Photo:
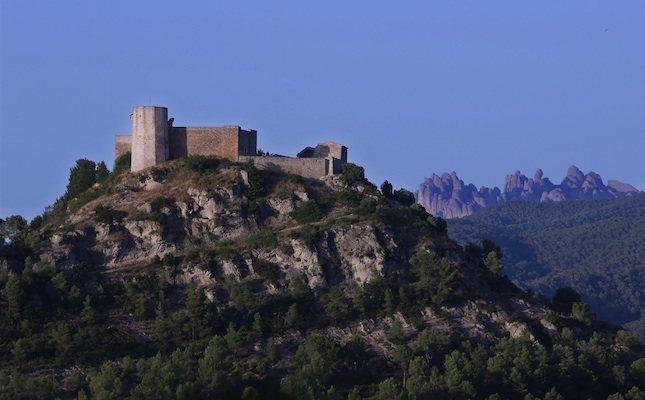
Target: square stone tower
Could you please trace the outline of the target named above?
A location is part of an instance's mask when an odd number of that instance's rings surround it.
[[[132,150],[131,172],[136,172],[163,163],[169,159],[169,133],[168,110],[166,107],[149,106],[138,106],[134,108],[133,119]]]

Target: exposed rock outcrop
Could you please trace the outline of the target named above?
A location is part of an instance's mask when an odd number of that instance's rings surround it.
[[[590,172],[585,175],[576,166],[570,166],[566,175],[559,185],[553,184],[549,179],[544,177],[541,168],[536,171],[533,178],[528,178],[519,171],[506,176],[503,189],[482,187],[478,189],[472,184],[467,185],[453,172],[449,174],[445,173],[440,176],[434,174],[429,178],[425,178],[416,193],[418,203],[424,206],[429,213],[445,218],[457,218],[466,216],[486,207],[501,204],[507,201],[518,200],[544,202],[585,199],[610,199],[619,198],[640,193],[637,189],[630,185],[613,180],[609,180],[606,186],[596,172]]]

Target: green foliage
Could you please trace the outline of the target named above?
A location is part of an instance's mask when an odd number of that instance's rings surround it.
[[[116,158],[113,170],[114,174],[118,175],[124,172],[129,172],[131,169],[131,152],[129,151]]]
[[[457,281],[459,269],[445,258],[438,260],[436,253],[422,249],[415,254],[410,260],[410,264],[415,268],[413,272],[418,278],[417,291],[427,300],[436,304],[440,304],[446,301],[451,293]]]
[[[306,224],[319,221],[324,217],[324,214],[317,203],[313,200],[309,200],[304,202],[297,208],[289,214],[300,224]]]
[[[189,171],[201,174],[213,174],[218,172],[221,168],[226,166],[229,164],[227,159],[216,157],[208,157],[201,155],[192,155],[185,158],[184,163],[184,168]]]
[[[291,231],[290,237],[293,239],[298,239],[303,241],[307,246],[309,248],[313,250],[320,234],[319,228],[317,226],[309,224],[302,225],[300,229]]]
[[[87,159],[80,159],[76,161],[76,165],[70,169],[70,175],[65,198],[72,199],[93,186],[97,181],[96,163]]]
[[[387,198],[392,198],[393,196],[393,187],[391,183],[386,180],[381,184],[380,190],[381,188],[381,193]]]
[[[403,188],[400,189],[393,192],[393,199],[399,202],[401,205],[406,206],[410,206],[416,203],[416,201],[413,193]]]
[[[278,244],[277,234],[275,231],[267,230],[268,231],[261,232],[247,238],[245,241],[246,246],[251,249],[257,249],[271,247],[276,247]]]
[[[461,243],[478,243],[484,238],[493,239],[504,251],[504,274],[524,288],[551,297],[559,287],[570,287],[579,292],[583,301],[590,305],[600,319],[625,326],[641,338],[645,338],[645,315],[641,313],[645,306],[645,295],[639,282],[645,281],[645,271],[642,267],[645,256],[645,248],[641,245],[645,239],[645,194],[614,200],[586,200],[549,203],[509,202],[497,207],[490,207],[464,218],[450,220],[450,236]]]
[[[263,278],[270,282],[275,283],[284,276],[279,266],[274,263],[268,261],[263,259],[257,259],[253,261],[253,266],[254,272]]]
[[[590,312],[590,306],[583,302],[574,302],[571,307],[571,312],[576,319],[588,325],[590,325],[595,321],[596,315]]]
[[[572,312],[572,307],[574,303],[581,301],[581,297],[579,293],[570,287],[557,288],[555,295],[553,296],[552,303],[555,309],[561,312],[569,313]]]
[[[94,211],[96,214],[95,218],[97,222],[102,223],[110,224],[113,222],[120,222],[127,216],[127,212],[119,210],[115,210],[109,207],[104,207],[100,204],[95,207]]]
[[[365,173],[364,168],[355,164],[351,163],[347,163],[342,166],[342,173],[341,178],[344,183],[349,187],[353,187],[359,184],[364,184],[368,183],[365,177]]]
[[[504,266],[499,260],[499,258],[498,254],[494,251],[490,251],[487,255],[485,261],[484,259],[484,264],[488,269],[490,271],[495,275],[499,274],[502,270]]]
[[[249,192],[248,194],[249,200],[255,200],[265,195],[266,191],[264,179],[261,172],[254,164],[252,159],[242,164],[242,170],[247,172],[248,176]]]

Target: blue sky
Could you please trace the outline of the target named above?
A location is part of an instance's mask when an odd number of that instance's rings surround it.
[[[165,105],[178,126],[236,125],[257,130],[260,149],[292,156],[306,146],[333,139],[349,147],[349,160],[365,167],[368,178],[378,185],[386,178],[397,188],[417,189],[424,177],[437,173],[456,171],[462,180],[479,186],[503,186],[504,176],[520,170],[530,177],[538,167],[557,184],[571,165],[644,189],[645,109],[645,7],[644,1],[407,1],[304,2],[298,1],[86,1],[2,0],[0,8],[0,218],[19,213],[30,220],[64,193],[71,167],[79,157],[105,161],[112,168],[114,135],[131,133],[130,113],[135,105]]]

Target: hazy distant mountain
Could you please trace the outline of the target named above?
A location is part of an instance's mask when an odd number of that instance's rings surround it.
[[[585,175],[575,165],[568,168],[567,174],[559,185],[553,184],[549,179],[544,177],[541,168],[536,171],[533,178],[528,178],[518,171],[511,175],[506,176],[503,189],[482,187],[478,190],[473,184],[466,185],[453,171],[451,174],[445,173],[440,176],[434,174],[429,178],[425,178],[416,193],[417,200],[430,214],[446,218],[458,218],[470,215],[474,212],[483,208],[515,200],[522,200],[540,202],[553,202],[565,200],[592,199],[613,199],[638,194],[638,190],[631,185],[610,179],[605,186],[600,176],[594,172],[590,172]]]

